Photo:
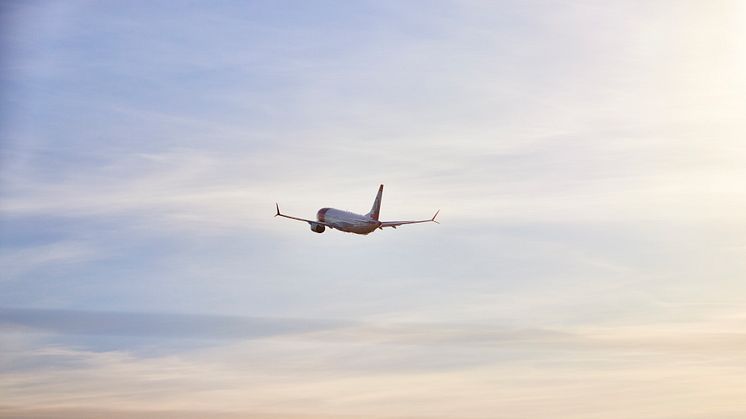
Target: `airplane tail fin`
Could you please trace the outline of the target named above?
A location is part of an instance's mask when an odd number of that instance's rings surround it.
[[[379,218],[381,202],[383,190],[384,185],[381,184],[371,210],[367,215],[376,220],[380,219]]]

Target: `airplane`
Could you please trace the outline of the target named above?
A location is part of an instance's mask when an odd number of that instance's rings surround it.
[[[345,232],[366,235],[378,229],[382,229],[388,227],[395,228],[401,225],[431,222],[439,223],[435,219],[439,212],[439,209],[432,218],[425,220],[403,221],[379,221],[380,208],[383,190],[384,185],[380,185],[378,192],[370,212],[364,215],[356,214],[351,212],[330,208],[321,208],[317,213],[316,220],[310,220],[287,215],[280,212],[279,204],[276,203],[276,212],[275,217],[279,216],[309,223],[312,231],[319,233],[323,233],[327,227]]]

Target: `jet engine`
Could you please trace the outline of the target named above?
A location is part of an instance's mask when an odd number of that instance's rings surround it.
[[[317,233],[323,233],[325,230],[325,226],[321,224],[313,223],[311,223],[311,230]]]

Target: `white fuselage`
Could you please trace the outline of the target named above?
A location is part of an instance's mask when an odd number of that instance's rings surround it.
[[[322,208],[317,213],[317,220],[324,223],[330,227],[341,231],[359,234],[368,234],[376,230],[382,223],[366,215],[362,215],[332,208]]]
[[[326,228],[336,229],[345,232],[366,235],[378,229],[382,230],[387,227],[396,228],[403,225],[434,222],[438,212],[430,219],[395,221],[379,221],[381,202],[384,185],[381,184],[371,209],[367,214],[363,215],[341,210],[330,208],[322,208],[317,212],[315,220],[297,217],[280,213],[279,203],[275,203],[276,209],[275,217],[282,217],[308,223],[312,232],[323,233]]]

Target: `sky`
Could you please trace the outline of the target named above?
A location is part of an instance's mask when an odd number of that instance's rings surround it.
[[[306,1],[69,1],[2,2],[0,19],[0,417],[29,418],[406,418],[560,418],[726,419],[746,416],[746,6],[740,1]],[[331,231],[316,235],[303,223],[273,217],[275,201],[289,214],[310,219],[321,206],[367,213],[379,185],[385,183],[381,219],[428,219],[438,208],[440,224],[418,224],[361,236]]]

